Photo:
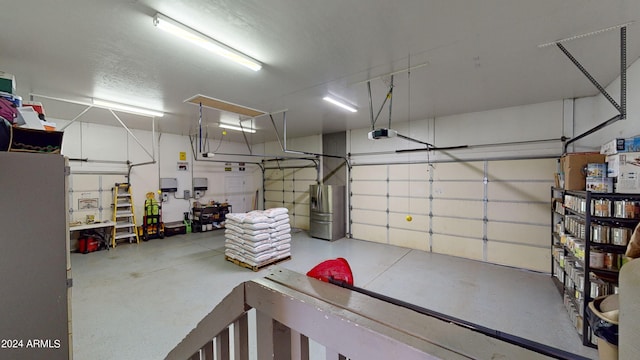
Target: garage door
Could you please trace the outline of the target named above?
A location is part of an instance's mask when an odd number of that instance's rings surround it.
[[[113,198],[112,189],[116,183],[122,183],[126,182],[126,177],[122,175],[90,174],[73,174],[68,177],[69,189],[68,193],[69,199],[69,217],[71,222],[78,221],[86,222],[87,216],[89,215],[93,216],[95,221],[103,221],[112,220],[113,213],[112,208]]]
[[[426,164],[395,164],[354,166],[351,172],[351,231],[354,238],[367,240],[540,271],[549,271],[549,235],[548,196],[556,163],[555,159],[536,159],[532,160],[487,161]]]
[[[264,208],[284,207],[288,209],[292,227],[308,230],[309,226],[309,186],[317,183],[317,179],[318,173],[316,165],[305,161],[305,164],[284,165],[279,167],[266,167],[264,171]]]

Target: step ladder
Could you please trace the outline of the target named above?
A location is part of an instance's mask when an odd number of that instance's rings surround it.
[[[131,185],[127,183],[116,183],[112,190],[114,199],[113,202],[113,223],[115,224],[112,231],[111,246],[115,249],[117,241],[128,239],[130,244],[134,242],[139,243],[139,239],[136,227],[135,211],[133,202]]]

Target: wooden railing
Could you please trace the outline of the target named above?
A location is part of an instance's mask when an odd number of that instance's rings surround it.
[[[547,357],[532,351],[438,319],[362,294],[330,284],[322,282],[282,268],[272,268],[270,273],[264,278],[243,283],[235,288],[165,358],[171,360],[218,360],[223,359],[248,360],[252,350],[252,358],[263,359],[313,359],[316,354],[310,354],[310,340],[323,347],[322,359],[404,359],[543,359]],[[248,314],[251,309],[255,309],[255,321],[253,315],[250,322]]]

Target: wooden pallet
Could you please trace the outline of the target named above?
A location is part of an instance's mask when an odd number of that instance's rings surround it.
[[[230,257],[227,255],[225,255],[225,259],[233,263],[242,267],[250,269],[255,272],[256,272],[268,266],[282,262],[291,259],[291,256],[285,257],[286,258],[274,259],[266,262],[259,265],[253,265],[246,263],[234,258]]]

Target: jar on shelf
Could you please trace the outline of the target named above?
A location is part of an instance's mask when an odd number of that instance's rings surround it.
[[[592,199],[591,210],[591,215],[599,217],[611,217],[611,200],[607,199]]]
[[[633,219],[640,218],[640,202],[633,200],[626,199],[622,200],[618,200],[614,201],[614,217],[619,218],[629,219]]]
[[[591,223],[591,241],[595,243],[600,243],[605,244],[609,243],[610,226],[596,223]]]
[[[611,243],[615,245],[625,246],[629,243],[632,233],[632,229],[625,227],[619,226],[611,228]]]
[[[616,269],[617,267],[617,255],[618,254],[609,252],[605,254],[604,259],[604,268],[611,270]]]
[[[590,253],[589,259],[590,263],[590,267],[602,269],[605,265],[604,264],[605,253],[601,251],[595,250],[591,250]]]

